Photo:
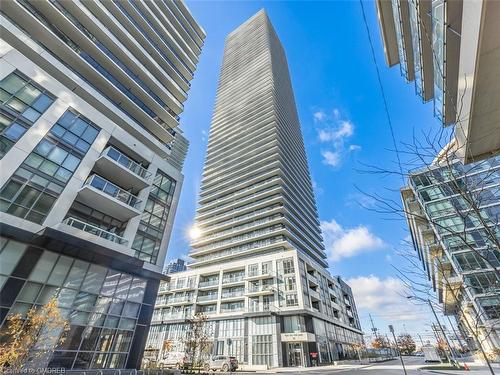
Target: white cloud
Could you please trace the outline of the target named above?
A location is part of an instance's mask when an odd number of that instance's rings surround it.
[[[386,247],[384,241],[369,231],[368,227],[362,225],[352,228],[344,228],[333,219],[330,222],[326,221],[320,221],[327,253],[329,260],[338,261],[343,258],[347,258],[355,256],[362,253],[378,250]]]
[[[343,158],[350,153],[361,149],[361,146],[357,145],[345,145],[348,143],[348,139],[354,135],[355,126],[350,120],[342,117],[339,108],[333,108],[330,113],[321,109],[313,113],[314,122],[320,124],[322,127],[317,129],[318,134],[318,138],[321,143],[329,144],[328,148],[321,151],[323,158],[323,164],[336,167],[340,165]]]
[[[352,152],[361,150],[361,146],[357,145],[350,145],[349,147],[349,151]]]
[[[323,150],[322,149],[321,154],[323,156],[323,160],[322,162],[327,165],[335,167],[335,166],[339,165],[340,161],[341,161],[341,157],[340,153],[336,151],[334,152],[327,150]]]
[[[363,313],[370,313],[381,318],[399,321],[403,321],[407,320],[416,321],[423,319],[422,309],[420,309],[405,298],[406,292],[406,288],[402,281],[394,277],[388,277],[383,279],[373,275],[361,276],[353,278],[347,280],[347,282],[352,288],[356,304],[359,310]]]
[[[322,110],[321,110],[314,112],[313,115],[314,122],[321,122],[326,119],[326,113]]]
[[[347,138],[353,135],[354,131],[354,125],[349,121],[341,121],[337,127],[333,129],[321,129],[318,131],[318,135],[321,142],[338,141],[342,141]]]

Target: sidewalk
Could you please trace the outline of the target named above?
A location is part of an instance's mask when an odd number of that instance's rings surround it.
[[[301,367],[299,372],[305,372],[323,370],[345,370],[366,368],[374,365],[378,363],[371,363],[369,364],[355,364],[333,365],[320,366],[308,367]],[[281,368],[277,368],[261,371],[258,373],[266,373],[270,374],[277,373],[284,373],[297,372],[298,368],[294,367],[283,367]]]
[[[491,375],[491,373],[487,366],[486,366],[471,362],[466,364],[469,368],[469,371],[461,370],[428,369],[423,369],[419,370],[423,373],[434,374],[459,375]],[[500,375],[500,365],[495,364],[492,366],[495,373]]]

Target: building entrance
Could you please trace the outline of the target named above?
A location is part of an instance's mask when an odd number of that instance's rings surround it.
[[[291,367],[302,367],[304,366],[303,353],[303,348],[302,343],[298,342],[289,342],[291,343],[287,343],[288,361],[288,365]]]

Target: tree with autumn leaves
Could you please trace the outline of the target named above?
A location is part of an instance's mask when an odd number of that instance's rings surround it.
[[[390,348],[390,344],[388,340],[384,337],[382,336],[378,336],[372,341],[371,346],[375,349],[383,349]]]
[[[0,348],[0,368],[8,368],[12,371],[19,372],[27,370],[31,368],[38,368],[46,366],[54,349],[65,341],[65,337],[66,333],[69,329],[69,323],[62,315],[60,310],[57,306],[57,300],[55,297],[42,306],[33,306],[24,317],[20,314],[14,314],[7,317],[7,322],[0,334],[1,339]]]
[[[410,334],[402,334],[397,337],[397,344],[400,351],[402,355],[411,355],[415,352],[416,348],[416,346],[415,342]]]

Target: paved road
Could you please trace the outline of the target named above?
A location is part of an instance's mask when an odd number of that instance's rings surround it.
[[[293,374],[326,375],[332,374],[337,375],[404,375],[400,360],[399,359],[356,369],[350,368],[346,369],[332,368],[333,367],[325,368],[320,368],[313,370],[310,369],[302,371],[298,369],[292,372],[290,371],[283,372],[282,374]],[[422,358],[414,357],[404,357],[405,366],[407,370],[407,375],[422,375],[422,372],[418,372],[417,369],[425,364]]]

